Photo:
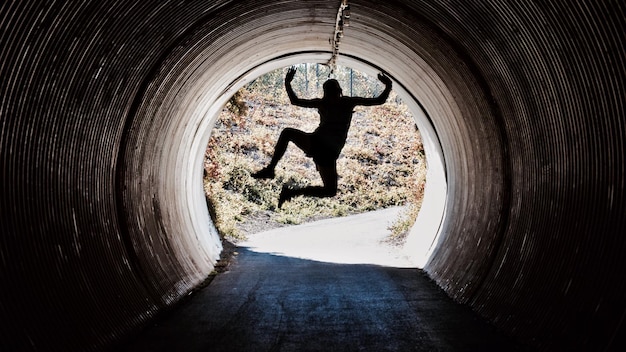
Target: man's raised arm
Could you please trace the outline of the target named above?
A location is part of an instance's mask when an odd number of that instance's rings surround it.
[[[285,80],[285,88],[288,96],[290,100],[291,104],[302,107],[307,107],[312,108],[317,107],[313,100],[304,99],[298,98],[293,89],[291,83],[294,77],[296,72],[296,68],[290,67],[286,75]]]
[[[385,83],[385,88],[383,92],[377,97],[373,98],[364,98],[358,97],[352,98],[356,105],[371,106],[384,104],[388,97],[391,91],[392,87],[392,82],[390,78],[382,73],[378,73],[378,78],[384,85]]]

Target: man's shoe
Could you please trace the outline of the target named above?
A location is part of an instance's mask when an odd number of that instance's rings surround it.
[[[285,202],[288,201],[292,198],[293,198],[293,191],[290,189],[285,185],[283,185],[282,188],[279,198],[278,205],[279,210]]]
[[[275,175],[274,169],[268,168],[266,167],[252,174],[251,176],[256,179],[272,179],[276,176]]]

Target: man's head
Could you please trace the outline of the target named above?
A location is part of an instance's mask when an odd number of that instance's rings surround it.
[[[329,79],[323,84],[324,96],[331,97],[340,97],[342,94],[342,90],[340,86],[338,81],[335,79]]]

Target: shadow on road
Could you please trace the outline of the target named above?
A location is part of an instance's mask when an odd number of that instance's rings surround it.
[[[420,269],[387,267],[375,265],[329,263],[250,251],[245,248],[238,248],[228,270],[216,277],[212,283],[168,313],[130,342],[117,349],[127,351],[514,351],[522,349],[499,334],[466,307],[453,303]]]

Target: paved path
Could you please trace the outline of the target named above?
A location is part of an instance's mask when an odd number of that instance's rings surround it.
[[[386,240],[391,233],[389,228],[405,208],[401,207],[394,207],[352,216],[335,218],[303,224],[298,226],[284,227],[252,235],[247,242],[241,243],[240,246],[248,248],[255,252],[276,254],[295,258],[308,259],[323,262],[343,264],[373,264],[397,267],[416,267],[411,261],[400,249],[389,244]]]
[[[336,219],[270,231],[253,236],[240,248],[228,271],[217,276],[212,283],[165,316],[122,349],[128,351],[510,351],[518,349],[465,307],[455,304],[421,272],[388,247],[369,248],[380,240],[381,235],[373,235],[371,231],[380,231],[381,213],[369,214],[379,220],[372,220],[365,216],[357,216],[358,224],[350,222],[355,218]],[[354,231],[363,234],[360,242]]]

